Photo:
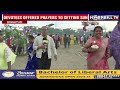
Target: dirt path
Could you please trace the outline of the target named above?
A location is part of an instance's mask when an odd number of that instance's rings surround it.
[[[88,54],[86,54],[82,52],[81,53],[81,49],[80,45],[71,45],[70,48],[66,48],[66,50],[63,46],[62,44],[57,50],[58,55],[58,59],[56,62],[53,57],[52,62],[51,69],[57,70],[55,69],[61,70],[59,69],[64,69],[71,70],[69,69],[74,70],[81,70],[79,69],[83,70],[87,69],[86,64],[86,55]],[[27,56],[18,56],[15,63],[13,64],[12,69],[17,70],[17,69],[22,70],[24,70],[27,62]],[[110,69],[114,69],[114,66],[115,62],[113,58],[111,58],[108,60],[110,67]]]

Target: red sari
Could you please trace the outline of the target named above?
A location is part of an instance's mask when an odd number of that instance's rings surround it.
[[[11,41],[9,37],[7,40],[7,44],[9,47],[10,49],[11,47]]]
[[[97,38],[94,37],[92,37],[89,39],[88,40],[86,43],[86,44],[91,45],[92,45],[95,40],[96,42],[99,47],[99,48],[96,52],[88,53],[87,60],[87,65],[88,69],[102,70],[109,69],[108,63],[107,59],[108,59],[106,55],[107,55],[108,51],[108,38],[95,39]]]

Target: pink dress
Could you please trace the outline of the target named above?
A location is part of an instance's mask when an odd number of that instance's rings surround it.
[[[99,40],[94,37],[92,37],[89,39],[88,40],[86,43],[86,45],[87,45],[91,46],[94,42],[95,40],[96,42],[99,47],[99,48],[96,52],[88,53],[87,60],[87,65],[88,69],[102,70],[109,69],[108,63],[107,59],[108,59],[106,56],[108,52],[108,38],[103,38],[99,39]]]

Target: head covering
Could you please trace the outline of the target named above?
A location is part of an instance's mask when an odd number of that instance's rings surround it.
[[[110,48],[113,49],[120,49],[120,30],[118,28],[118,24],[117,24],[111,33],[109,41]]]
[[[36,35],[39,36],[41,34]]]

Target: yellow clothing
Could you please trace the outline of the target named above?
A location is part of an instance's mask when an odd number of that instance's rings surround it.
[[[76,40],[76,37],[74,37],[74,40]]]
[[[11,65],[15,62],[16,56],[8,46],[4,43],[0,43],[0,70],[7,70],[8,68],[8,64],[6,63],[11,61]]]

